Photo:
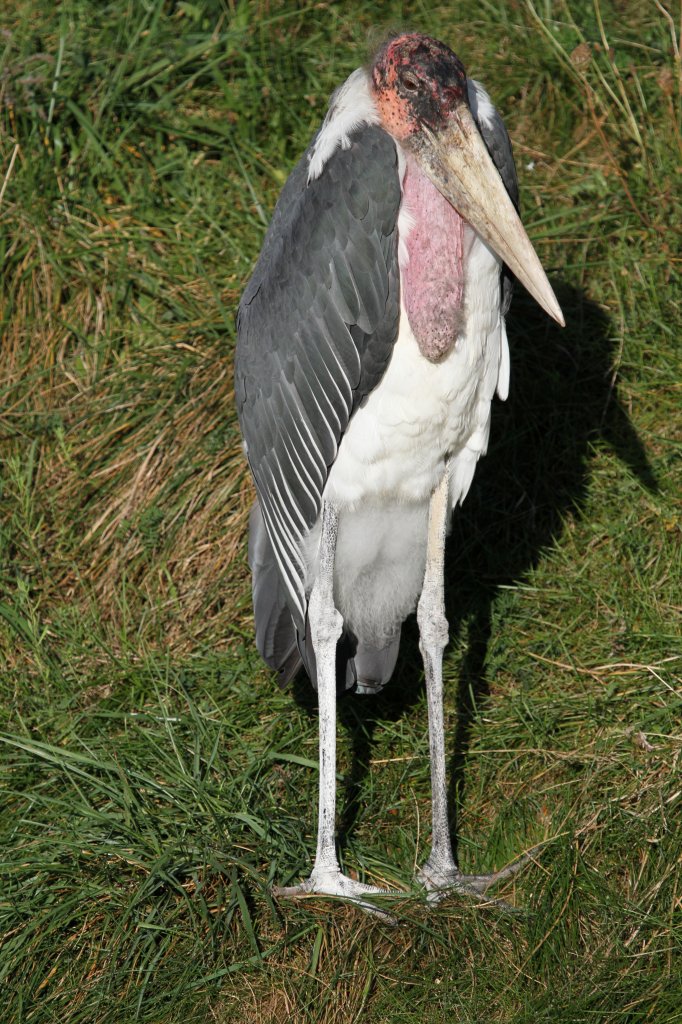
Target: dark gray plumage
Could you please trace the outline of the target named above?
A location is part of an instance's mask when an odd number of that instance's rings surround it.
[[[282,600],[286,601],[305,658],[305,626],[304,567],[296,547],[319,516],[322,493],[340,441],[356,406],[379,382],[390,357],[398,329],[399,295],[396,222],[401,199],[395,144],[381,128],[367,127],[353,134],[349,150],[338,149],[330,159],[321,178],[307,184],[310,147],[291,174],[281,194],[256,267],[242,299],[238,315],[239,344],[234,372],[237,408],[263,516],[269,525],[270,553],[279,566],[285,586],[272,587],[268,581],[276,579],[267,560],[267,539],[258,531],[262,521],[252,517],[257,533],[251,547],[259,553],[253,574],[258,647],[270,666],[282,670],[285,683],[297,668],[289,654]]]

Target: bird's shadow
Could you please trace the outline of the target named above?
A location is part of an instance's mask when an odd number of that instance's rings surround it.
[[[462,507],[455,511],[446,552],[446,608],[451,637],[465,636],[465,651],[460,668],[456,727],[449,743],[449,792],[454,849],[457,841],[457,813],[465,786],[467,756],[475,714],[490,693],[486,662],[491,633],[493,607],[500,587],[520,582],[536,566],[544,550],[560,537],[568,516],[580,516],[586,501],[591,457],[598,445],[611,446],[629,472],[652,493],[658,486],[644,448],[619,399],[614,364],[614,336],[608,315],[578,289],[559,285],[555,290],[567,321],[564,330],[553,324],[519,287],[507,323],[512,365],[510,394],[506,403],[494,402],[490,447],[479,464],[470,493]],[[404,625],[398,669],[388,686],[376,697],[350,697],[339,700],[339,720],[352,739],[352,763],[340,801],[339,842],[342,849],[359,816],[362,786],[370,766],[377,724],[399,720],[420,698],[424,684],[414,616]],[[312,713],[317,701],[306,678],[301,677],[294,687],[295,701]]]

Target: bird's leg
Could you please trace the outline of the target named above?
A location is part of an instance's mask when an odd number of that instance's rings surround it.
[[[430,892],[449,882],[458,872],[453,855],[448,822],[444,734],[442,661],[449,634],[444,605],[444,552],[447,524],[449,489],[449,474],[447,470],[431,496],[428,527],[426,567],[423,586],[417,610],[421,654],[424,661],[427,694],[432,792],[432,848],[429,858],[419,874],[419,878]]]
[[[452,849],[448,817],[444,734],[442,661],[444,649],[448,640],[448,627],[444,604],[444,554],[449,508],[449,468],[434,491],[430,503],[425,576],[417,611],[421,653],[424,661],[428,708],[432,790],[432,849],[427,861],[418,874],[419,879],[428,891],[429,902],[436,902],[449,891],[456,891],[481,898],[489,887],[515,874],[532,856],[533,851],[502,870],[488,875],[464,875],[456,865]]]
[[[311,894],[325,894],[353,900],[365,909],[387,916],[375,906],[362,898],[366,894],[387,892],[382,889],[361,883],[348,877],[341,872],[337,857],[335,841],[336,779],[336,647],[342,631],[343,619],[334,605],[333,594],[334,559],[338,527],[338,510],[329,502],[323,502],[319,562],[319,571],[311,592],[308,614],[316,662],[319,712],[319,803],[317,847],[315,861],[310,877],[300,885],[273,889],[274,894],[281,896],[297,896]]]

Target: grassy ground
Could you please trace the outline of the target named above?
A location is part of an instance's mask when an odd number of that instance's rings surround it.
[[[454,5],[140,0],[6,0],[0,13],[0,245],[2,249],[0,387],[0,656],[2,803],[0,818],[0,980],[6,1024],[166,1022],[628,1022],[682,1021],[682,700],[680,624],[680,245],[680,11],[674,4],[466,0]],[[379,27],[411,25],[446,39],[489,88],[515,139],[526,222],[565,309],[567,328],[555,330],[525,295],[517,294],[511,319],[513,391],[495,410],[492,447],[453,531],[448,579],[452,640],[446,663],[451,778],[460,861],[467,868],[500,866],[534,843],[546,843],[542,856],[504,894],[525,912],[516,916],[453,899],[431,912],[414,896],[399,908],[399,929],[322,900],[276,905],[267,886],[303,875],[314,849],[316,734],[315,703],[304,683],[281,694],[254,653],[244,528],[252,492],[240,451],[230,388],[235,309],[283,179],[322,116],[329,91],[363,58]],[[429,804],[426,710],[414,626],[407,628],[399,677],[380,700],[348,699],[341,708],[342,857],[349,871],[409,890],[414,868],[428,850]]]

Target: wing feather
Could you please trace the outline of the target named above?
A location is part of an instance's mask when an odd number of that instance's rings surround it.
[[[401,196],[395,143],[381,128],[366,125],[349,134],[350,146],[334,151],[320,175],[308,183],[308,163],[314,142],[289,177],[278,202],[259,259],[239,305],[235,379],[237,409],[265,525],[297,629],[303,634],[306,615],[304,541],[319,516],[324,488],[340,442],[355,409],[380,380],[388,364],[397,335],[399,314],[398,217]]]

